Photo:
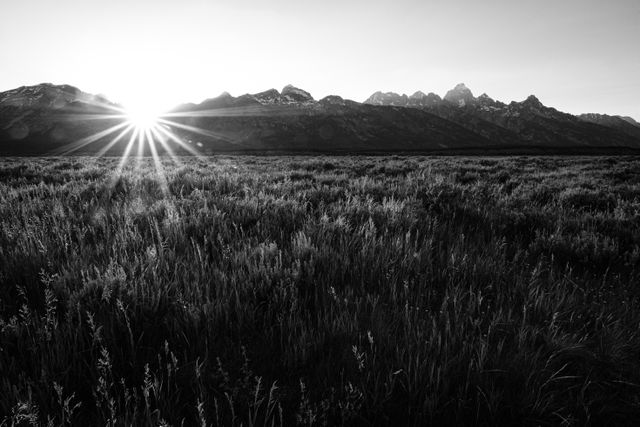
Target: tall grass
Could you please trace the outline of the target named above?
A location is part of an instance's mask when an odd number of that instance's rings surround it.
[[[119,159],[0,159],[0,424],[5,425],[426,425],[568,425],[633,424],[640,414],[640,162],[635,158],[219,157],[203,159],[182,158],[179,166],[165,158],[166,191],[149,158],[130,164],[118,178],[112,175]]]

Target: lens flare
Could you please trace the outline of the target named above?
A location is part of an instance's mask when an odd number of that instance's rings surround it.
[[[80,152],[92,144],[101,144],[95,157],[101,157],[113,151],[122,153],[111,180],[110,188],[114,189],[117,182],[131,158],[135,157],[134,173],[138,173],[144,156],[151,156],[154,168],[159,178],[163,194],[169,195],[168,179],[161,159],[163,155],[167,155],[175,165],[181,166],[180,155],[187,153],[198,158],[204,158],[200,150],[204,146],[198,140],[194,145],[190,137],[200,137],[242,146],[242,142],[232,135],[216,129],[198,127],[196,122],[187,119],[197,119],[211,117],[258,117],[267,114],[289,115],[300,113],[286,108],[276,109],[257,106],[178,112],[159,111],[157,105],[151,101],[152,97],[141,96],[137,101],[122,108],[114,104],[104,103],[97,105],[87,102],[90,107],[100,107],[105,113],[84,113],[72,112],[65,116],[65,120],[81,122],[104,121],[104,127],[92,134],[55,149],[53,153],[59,155],[69,155]]]
[[[152,109],[147,106],[135,106],[137,107],[126,108],[126,115],[128,123],[132,125],[137,129],[142,131],[146,131],[155,128],[157,125],[159,120],[160,114],[155,113]]]

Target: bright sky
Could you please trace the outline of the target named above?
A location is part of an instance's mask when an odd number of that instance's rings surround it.
[[[378,89],[410,94],[417,90],[442,94],[462,81],[477,95],[483,92],[506,102],[536,94],[543,103],[571,113],[594,112],[628,115],[640,119],[640,0],[267,0],[98,0],[9,0],[0,2],[0,90],[45,82],[70,84],[92,93],[100,93],[125,104],[151,103],[155,107],[168,107],[181,102],[198,102],[226,91],[236,96],[292,84],[310,92],[317,99],[332,93],[361,102]]]

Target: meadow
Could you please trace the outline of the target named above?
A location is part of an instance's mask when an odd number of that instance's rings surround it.
[[[133,160],[117,174],[118,158],[0,158],[0,425],[59,425],[250,426],[307,425],[633,425],[640,413],[640,157],[405,157],[216,156]]]

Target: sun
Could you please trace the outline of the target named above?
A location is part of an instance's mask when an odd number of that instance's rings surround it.
[[[140,131],[147,131],[155,128],[159,124],[160,114],[152,107],[148,105],[139,105],[135,106],[126,107],[126,114],[128,123]]]

